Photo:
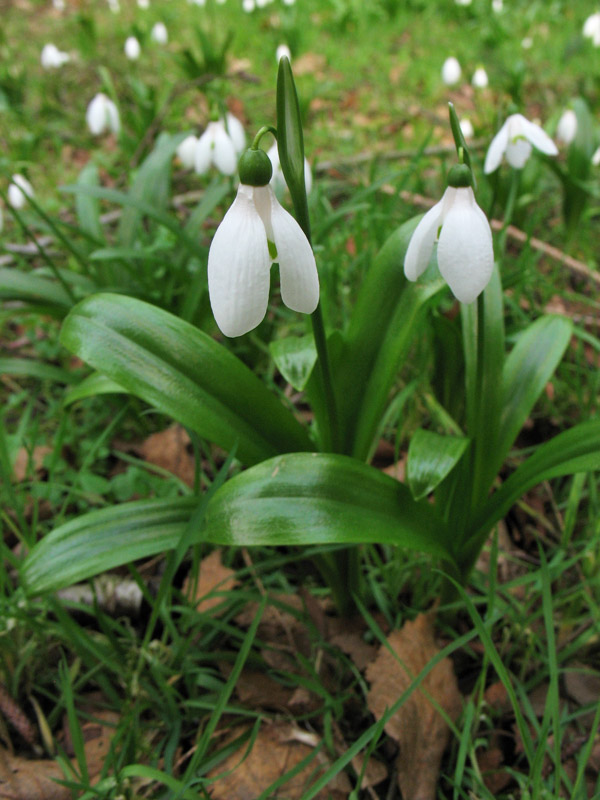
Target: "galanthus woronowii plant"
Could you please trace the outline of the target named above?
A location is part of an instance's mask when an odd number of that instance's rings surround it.
[[[561,433],[523,461],[500,486],[497,475],[522,426],[561,359],[571,336],[571,322],[561,317],[543,316],[521,333],[507,355],[504,333],[502,286],[487,220],[476,204],[471,160],[454,108],[449,111],[459,162],[450,172],[445,196],[425,217],[407,221],[391,234],[363,278],[348,325],[338,331],[328,327],[320,305],[305,180],[304,147],[298,100],[288,59],[279,62],[276,135],[281,166],[294,206],[295,222],[278,204],[268,186],[270,170],[258,136],[241,160],[239,194],[214,237],[209,260],[209,292],[218,323],[228,337],[241,335],[259,322],[266,308],[272,262],[279,263],[284,303],[311,316],[311,334],[275,339],[269,349],[282,376],[308,399],[314,414],[307,427],[234,354],[203,331],[155,306],[123,295],[97,294],[81,301],[66,317],[61,342],[110,381],[112,389],[137,395],[196,434],[230,452],[246,469],[225,482],[231,458],[205,494],[137,501],[94,512],[55,529],[30,552],[23,565],[23,583],[32,594],[50,590],[114,566],[173,547],[178,554],[196,542],[245,545],[321,545],[317,563],[341,611],[347,611],[361,591],[360,543],[383,543],[430,554],[454,581],[466,582],[480,550],[495,524],[524,492],[544,479],[600,467],[600,421],[588,422]],[[399,373],[416,337],[432,337],[437,344],[436,380],[431,381],[438,405],[445,406],[445,428],[417,430],[409,444],[406,483],[395,480],[369,465],[386,419]],[[460,302],[460,317],[453,323],[439,310],[448,297],[446,281]]]

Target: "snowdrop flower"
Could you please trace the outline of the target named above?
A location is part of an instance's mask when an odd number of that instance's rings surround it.
[[[283,0],[283,4],[287,6],[291,6],[295,4],[296,0]]]
[[[574,111],[569,109],[564,111],[557,125],[556,138],[565,145],[569,145],[575,138],[577,131],[577,117]]]
[[[221,172],[226,175],[231,175],[235,173],[239,154],[245,144],[245,136],[241,122],[233,114],[227,114],[226,120],[211,121],[197,143],[194,159],[194,169],[199,174],[205,174],[212,164]]]
[[[600,148],[599,146],[592,156],[591,161],[593,166],[596,166],[600,165]]]
[[[521,41],[521,45],[523,49],[530,49],[533,45],[533,38],[531,37],[526,37]]]
[[[273,174],[270,182],[276,193],[282,193],[287,187],[287,185],[281,168],[278,151],[277,143],[275,142],[267,152],[273,170]],[[305,157],[304,162],[304,176],[306,192],[308,195],[312,188],[312,172],[308,161]]]
[[[471,4],[472,0],[455,0],[456,5],[463,6],[468,6]]]
[[[56,69],[61,67],[70,60],[70,56],[68,53],[60,51],[53,43],[48,43],[43,46],[40,58],[40,63],[44,69]]]
[[[60,11],[64,11],[65,9],[65,0],[53,0],[53,6],[55,10]]]
[[[503,10],[503,0],[492,0],[492,10],[496,13],[501,13]]]
[[[500,130],[493,139],[487,153],[484,166],[484,173],[489,174],[498,168],[504,155],[510,165],[518,170],[523,168],[532,151],[532,145],[541,152],[547,155],[557,155],[558,151],[555,144],[541,127],[529,121],[519,113],[509,116]]]
[[[600,12],[596,12],[587,18],[583,27],[583,36],[592,39],[594,46],[599,47],[600,45]]]
[[[137,0],[137,4],[140,9],[144,9],[144,10],[149,8],[150,4],[149,0]]]
[[[89,129],[92,134],[97,136],[102,134],[106,131],[110,131],[117,135],[120,131],[120,119],[118,110],[114,102],[107,97],[104,93],[98,93],[89,104],[86,111],[86,121]]]
[[[195,160],[195,155],[198,142],[198,138],[194,135],[188,135],[179,145],[176,151],[176,154],[181,162],[182,166],[186,169],[190,169],[194,168]]]
[[[476,88],[482,89],[487,87],[489,83],[488,77],[485,69],[480,65],[476,70],[473,76],[472,81],[472,85]]]
[[[243,0],[242,5],[243,10],[247,13],[252,13],[255,9],[256,7],[255,0]]]
[[[454,56],[450,56],[444,62],[441,73],[443,82],[449,86],[457,84],[461,77],[461,68],[459,62]]]
[[[9,204],[14,208],[18,210],[22,209],[25,205],[29,196],[34,196],[34,192],[33,188],[28,180],[20,174],[12,175],[12,181],[8,189],[7,195]]]
[[[120,4],[119,0],[107,0],[110,9],[112,13],[119,13],[121,9],[120,8]]]
[[[278,64],[282,57],[286,57],[291,63],[291,52],[289,48],[286,44],[280,44],[276,50],[276,60]]]
[[[208,283],[211,306],[218,326],[225,335],[231,337],[243,335],[260,324],[267,311],[270,282],[270,270],[273,262],[279,262],[282,301],[292,310],[303,313],[311,313],[316,309],[319,299],[319,282],[313,251],[304,233],[294,218],[279,204],[270,185],[271,165],[264,151],[255,149],[246,151],[240,161],[240,183],[236,198],[217,230],[211,244],[208,259]]]
[[[463,135],[465,139],[472,139],[474,135],[474,131],[473,126],[469,119],[465,118],[460,121],[460,127]]]
[[[425,271],[431,258],[435,242],[438,241],[437,256],[439,271],[458,300],[464,303],[472,303],[484,289],[491,278],[494,262],[492,236],[489,223],[485,215],[476,203],[472,187],[472,176],[469,168],[464,165],[458,165],[451,170],[448,179],[449,184],[441,201],[428,211],[417,226],[412,236],[405,256],[404,269],[407,278],[414,282]]]
[[[138,40],[135,36],[129,36],[126,40],[124,50],[126,57],[130,60],[137,60],[140,56],[141,52],[141,48],[140,44]]]
[[[168,43],[168,32],[166,27],[163,22],[156,22],[153,27],[150,34],[151,40],[158,44],[165,45]]]

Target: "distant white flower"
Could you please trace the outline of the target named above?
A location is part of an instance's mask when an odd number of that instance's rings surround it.
[[[521,45],[523,49],[530,49],[533,45],[533,38],[531,37],[524,37],[522,41],[521,40]]]
[[[86,111],[86,121],[89,129],[92,134],[97,136],[109,131],[117,135],[120,131],[120,119],[118,110],[114,102],[107,97],[104,93],[98,93],[89,104]]]
[[[270,182],[276,192],[283,192],[287,187],[287,185],[281,168],[276,141],[267,152],[273,168],[273,174]],[[305,157],[304,162],[304,176],[306,193],[309,194],[312,188],[312,172],[308,161]]]
[[[563,113],[557,125],[556,138],[561,142],[568,145],[574,140],[577,132],[577,117],[575,112],[570,109],[566,109]]]
[[[463,6],[467,6],[471,5],[472,0],[455,0],[456,5]]]
[[[279,264],[282,301],[292,310],[303,313],[312,313],[319,303],[319,281],[313,251],[304,233],[296,221],[278,202],[270,185],[257,187],[240,184],[236,198],[216,232],[210,248],[208,260],[208,283],[211,306],[218,326],[225,335],[231,337],[243,335],[259,325],[267,312],[271,265],[276,260]],[[268,242],[275,244],[276,255],[272,258]]]
[[[195,164],[195,155],[198,142],[198,138],[192,134],[185,138],[177,147],[176,154],[185,169],[193,169]]]
[[[148,9],[150,5],[150,4],[149,0],[137,0],[137,4],[140,9]]]
[[[476,88],[482,89],[487,87],[489,83],[488,77],[485,69],[481,66],[479,66],[473,75],[472,80],[472,85]]]
[[[53,5],[54,9],[60,11],[64,11],[65,9],[65,0],[53,0]]]
[[[235,173],[239,155],[245,144],[245,135],[240,121],[229,113],[225,120],[211,121],[197,143],[194,158],[194,169],[199,174],[205,174],[212,164],[221,172],[226,175],[231,175]]]
[[[283,4],[287,6],[291,6],[295,4],[296,0],[283,0]]]
[[[282,57],[286,57],[291,61],[291,52],[288,46],[282,43],[277,47],[276,52],[276,59],[278,64]]]
[[[204,7],[206,3],[206,0],[188,0],[188,4],[193,4],[202,7]]]
[[[499,167],[504,155],[510,165],[517,169],[523,168],[532,151],[532,145],[543,154],[554,156],[558,153],[556,146],[552,140],[541,127],[529,121],[519,113],[509,116],[500,130],[493,139],[487,153],[484,166],[484,173],[488,174],[494,171]]]
[[[407,279],[416,281],[426,269],[432,256],[434,245],[437,239],[437,259],[440,272],[457,299],[464,303],[472,303],[483,290],[491,278],[494,262],[492,235],[488,220],[477,204],[471,187],[456,188],[448,186],[441,201],[428,211],[419,223],[412,236],[405,256],[404,269]]]
[[[243,10],[247,13],[252,13],[255,9],[256,7],[255,0],[243,0],[242,5]]]
[[[140,56],[141,52],[141,48],[140,44],[138,40],[135,36],[129,36],[126,40],[124,47],[124,51],[126,56],[129,60],[137,60]]]
[[[460,127],[463,135],[465,139],[472,139],[474,135],[474,130],[472,124],[468,118],[465,118],[460,121]]]
[[[17,174],[12,176],[12,182],[8,188],[7,196],[9,204],[14,208],[18,210],[22,209],[25,205],[29,196],[34,197],[34,192],[33,187],[25,177],[19,174]]]
[[[449,86],[456,84],[461,79],[461,68],[459,62],[454,56],[450,56],[444,62],[441,73],[443,82]]]
[[[583,36],[592,39],[594,46],[599,47],[600,45],[600,12],[596,12],[587,18],[583,27]]]
[[[600,165],[600,147],[598,147],[598,148],[594,153],[592,156],[591,161],[593,166],[597,166]]]
[[[255,0],[256,7],[260,8],[264,8],[269,2],[269,0]]]
[[[164,45],[168,43],[168,32],[166,27],[164,23],[159,21],[155,23],[152,29],[150,34],[151,40],[158,44]]]
[[[496,13],[501,13],[503,10],[503,0],[492,0],[492,10]]]
[[[40,62],[44,69],[57,69],[61,67],[70,60],[70,56],[68,53],[60,51],[53,43],[46,43],[41,51]]]
[[[109,7],[112,13],[119,13],[121,9],[119,0],[107,0],[108,4]]]

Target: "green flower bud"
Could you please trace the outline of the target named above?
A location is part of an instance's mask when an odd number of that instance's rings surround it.
[[[270,160],[266,153],[261,149],[248,149],[241,156],[238,167],[240,180],[241,183],[249,186],[260,187],[268,185],[271,179],[273,171],[272,165]]]
[[[473,187],[473,178],[471,170],[466,164],[457,164],[452,167],[449,172],[447,178],[447,185],[454,188],[460,188]]]

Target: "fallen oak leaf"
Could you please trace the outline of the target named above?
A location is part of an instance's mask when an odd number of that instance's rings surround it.
[[[67,787],[56,782],[65,780],[64,772],[55,761],[43,759],[27,759],[12,755],[0,748],[0,800],[70,800],[73,792]]]
[[[206,612],[221,604],[223,600],[222,593],[230,591],[237,585],[234,571],[222,564],[222,550],[218,548],[200,561],[199,577],[196,586],[189,576],[184,582],[183,594],[194,604],[198,612]]]
[[[385,725],[386,733],[399,744],[397,767],[398,784],[403,796],[415,800],[434,800],[442,755],[449,741],[450,731],[447,723],[432,701],[454,722],[461,710],[462,700],[450,658],[445,658],[434,666],[398,710]],[[392,632],[388,637],[387,646],[382,645],[376,658],[367,668],[366,677],[372,686],[366,701],[368,706],[378,721],[412,684],[415,679],[439,651],[433,636],[434,615],[421,613],[415,620],[406,622],[401,630]]]

